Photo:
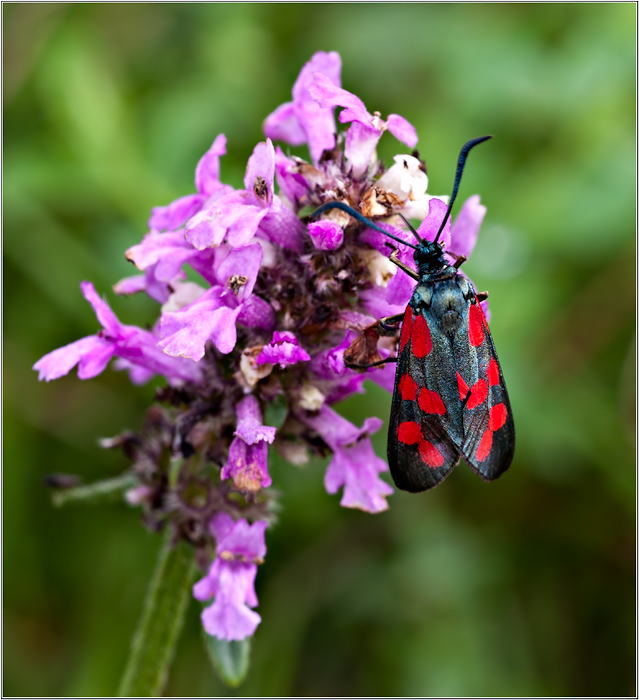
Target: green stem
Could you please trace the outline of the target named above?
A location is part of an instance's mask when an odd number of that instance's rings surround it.
[[[80,503],[93,504],[120,498],[124,492],[138,484],[138,480],[132,474],[127,474],[116,478],[98,481],[94,483],[52,492],[51,496],[54,506],[59,507],[72,503]]]
[[[192,549],[182,541],[174,547],[170,547],[171,529],[168,528],[160,553],[156,569],[149,585],[141,618],[131,644],[131,650],[118,692],[118,697],[156,697],[160,695],[165,685],[179,635],[184,621],[196,567]]]

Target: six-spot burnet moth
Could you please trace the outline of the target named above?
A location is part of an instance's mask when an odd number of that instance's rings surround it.
[[[341,209],[357,220],[395,240],[414,249],[417,272],[401,262],[395,250],[389,257],[399,268],[418,281],[404,314],[381,320],[382,329],[402,322],[397,357],[357,366],[362,369],[390,361],[397,361],[397,366],[388,437],[388,459],[391,473],[397,487],[410,492],[420,492],[438,485],[450,472],[462,456],[472,469],[486,481],[492,481],[508,469],[513,457],[515,442],[515,431],[508,394],[487,322],[479,302],[487,295],[476,292],[472,284],[458,269],[466,258],[445,252],[457,261],[449,266],[438,240],[450,215],[457,193],[468,153],[473,147],[491,137],[485,136],[468,141],[460,152],[453,190],[445,216],[434,241],[422,239],[408,221],[404,220],[418,241],[417,246],[406,243],[380,227],[343,202],[333,201],[320,206],[311,217],[333,208]]]

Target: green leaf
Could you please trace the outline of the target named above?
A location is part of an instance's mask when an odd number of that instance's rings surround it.
[[[117,500],[121,498],[124,492],[138,484],[137,479],[132,475],[128,474],[116,478],[104,480],[81,486],[61,490],[53,491],[51,496],[54,506],[59,507],[72,503],[79,503],[92,504]]]
[[[196,568],[192,549],[184,541],[171,546],[171,531],[168,527],[160,553],[157,566],[148,589],[141,618],[131,644],[131,650],[117,696],[150,697],[159,696],[165,685],[177,642],[183,623],[191,593],[191,588]]]
[[[204,644],[214,667],[223,681],[232,688],[238,687],[246,677],[249,666],[251,643],[251,637],[238,641],[228,641],[204,634]]]

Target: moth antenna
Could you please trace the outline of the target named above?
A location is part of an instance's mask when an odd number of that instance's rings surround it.
[[[347,213],[352,217],[371,228],[380,232],[394,240],[413,249],[417,249],[417,246],[408,243],[378,226],[358,212],[358,211],[346,204],[340,201],[332,201],[322,205],[311,214],[309,218],[314,219],[322,213],[331,209],[339,209]]]
[[[419,243],[422,243],[422,239],[419,235],[418,233],[408,220],[400,213],[398,213],[398,215],[404,222],[413,234]]]
[[[473,147],[493,137],[492,135],[488,135],[470,140],[462,147],[458,160],[455,179],[453,189],[445,216],[434,240],[436,244],[451,213],[454,202],[456,198],[466,161],[468,154]]]

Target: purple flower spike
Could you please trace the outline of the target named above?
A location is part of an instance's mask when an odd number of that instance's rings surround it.
[[[385,482],[379,478],[378,474],[389,469],[386,462],[375,455],[368,434],[378,431],[383,422],[377,418],[369,418],[365,420],[363,426],[359,429],[324,404],[316,416],[308,416],[301,418],[305,423],[316,430],[333,451],[333,457],[325,476],[325,487],[328,493],[336,493],[343,485],[344,489],[340,505],[373,513],[380,512],[389,508],[385,498],[393,492],[392,488]]]
[[[193,549],[196,562],[210,562],[207,574],[193,586],[193,596],[206,603],[201,618],[206,633],[224,641],[251,637],[261,621],[255,589],[256,571],[266,552],[265,529],[274,519],[279,497],[269,473],[270,446],[287,462],[301,466],[320,451],[331,455],[324,479],[326,492],[339,495],[341,505],[376,514],[387,509],[392,488],[381,475],[389,466],[374,453],[371,436],[382,424],[373,416],[357,427],[332,409],[373,382],[393,392],[398,364],[379,365],[375,360],[395,358],[402,348],[400,334],[384,332],[379,320],[404,313],[414,289],[416,239],[407,220],[421,221],[417,237],[433,242],[446,211],[448,198],[430,195],[425,163],[413,149],[418,141],[415,128],[401,115],[369,112],[361,98],[341,87],[341,59],[336,52],[317,52],[302,68],[292,90],[292,101],[279,106],[264,122],[265,139],[254,146],[238,189],[220,182],[220,159],[226,152],[226,137],[220,133],[196,165],[194,192],[152,211],[148,233],[125,253],[137,270],[114,286],[116,294],[130,295],[142,292],[158,303],[158,313],[148,330],[122,324],[89,282],[82,283],[82,292],[95,311],[101,330],[42,357],[34,366],[43,381],[61,377],[77,366],[80,379],[96,376],[107,367],[127,372],[132,383],[141,385],[159,374],[166,378],[137,433],[125,432],[100,444],[105,448],[120,447],[131,460],[132,485],[124,497],[144,510],[144,524],[154,530],[162,523]],[[454,221],[448,221],[438,240],[447,264],[472,253],[485,210],[476,194],[465,202]],[[385,130],[403,142],[392,163],[382,164],[375,151]],[[360,217],[335,208],[325,217],[309,223],[308,210],[345,201]],[[284,153],[271,139],[308,147],[311,158]],[[491,427],[496,430],[506,418],[505,403],[491,411]],[[476,453],[488,451],[489,429]],[[478,320],[473,330],[484,338],[488,333]],[[383,220],[376,229],[367,228],[366,220]],[[487,370],[491,384],[496,382],[495,366]],[[167,479],[167,458],[174,478]],[[486,300],[480,306],[489,317]]]
[[[487,210],[485,206],[481,204],[479,195],[474,195],[465,201],[454,222],[451,228],[451,239],[449,249],[457,255],[463,255],[469,258],[477,240],[479,230]]]
[[[97,317],[104,329],[96,335],[87,337],[47,354],[32,367],[39,372],[39,379],[49,381],[67,374],[75,365],[79,363],[78,376],[82,379],[88,379],[98,375],[104,370],[112,357],[117,356],[153,374],[163,374],[170,382],[190,382],[199,383],[202,378],[201,369],[190,360],[171,358],[163,354],[156,346],[158,339],[153,333],[135,327],[121,324],[104,300],[99,297],[92,284],[88,282],[81,282],[81,288],[85,297],[93,307]]]
[[[266,525],[265,521],[259,521],[249,526],[246,520],[242,519],[235,522],[225,513],[218,513],[210,524],[211,533],[216,537],[216,556],[206,577],[197,582],[193,588],[193,594],[196,599],[203,601],[215,597],[214,603],[203,611],[201,617],[203,625],[207,633],[220,639],[231,641],[243,639],[252,635],[261,620],[260,616],[249,608],[257,606],[258,602],[254,586],[258,563],[262,561],[266,551],[264,536]]]
[[[342,245],[344,238],[344,232],[341,226],[334,222],[329,220],[320,220],[322,221],[313,222],[308,225],[308,232],[316,249],[323,250],[332,250],[338,248]]]
[[[311,359],[309,354],[300,346],[299,342],[293,333],[287,331],[279,332],[275,331],[271,343],[264,346],[261,353],[256,359],[256,363],[259,365],[267,363],[274,364],[278,364],[282,369],[289,365],[295,364],[301,361],[308,361]]]
[[[293,145],[308,144],[313,162],[318,163],[323,152],[334,147],[336,130],[332,107],[326,108],[319,105],[309,92],[315,74],[322,74],[328,77],[331,82],[337,86],[341,85],[341,57],[335,52],[326,53],[321,51],[316,53],[300,72],[292,91],[293,101],[282,105],[266,118],[263,127],[265,135],[275,140],[280,140]]]

